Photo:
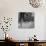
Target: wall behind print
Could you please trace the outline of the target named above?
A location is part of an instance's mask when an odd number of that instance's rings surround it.
[[[45,16],[43,15],[46,15],[45,11],[46,13],[46,9],[44,7],[36,8],[36,9],[31,7],[28,1],[29,0],[0,0],[0,17],[4,17],[4,16],[9,17],[13,17],[13,19],[12,26],[10,31],[7,32],[13,35],[12,36],[16,38],[18,40],[26,40],[30,37],[31,37],[35,34],[36,34],[38,39],[40,40],[44,40],[45,39],[44,36],[44,32],[45,30],[44,29],[45,25],[44,27],[45,21],[44,22],[45,18],[44,20]],[[18,12],[34,12],[35,14],[35,28],[33,29],[18,29]],[[0,31],[0,36],[1,34],[0,39],[2,39],[3,38],[4,39],[2,36],[2,33],[4,32]],[[0,19],[1,19],[2,18],[0,18]]]

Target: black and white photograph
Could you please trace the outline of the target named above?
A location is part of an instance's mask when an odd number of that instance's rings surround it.
[[[32,12],[19,12],[18,17],[18,28],[34,28],[34,13]]]

